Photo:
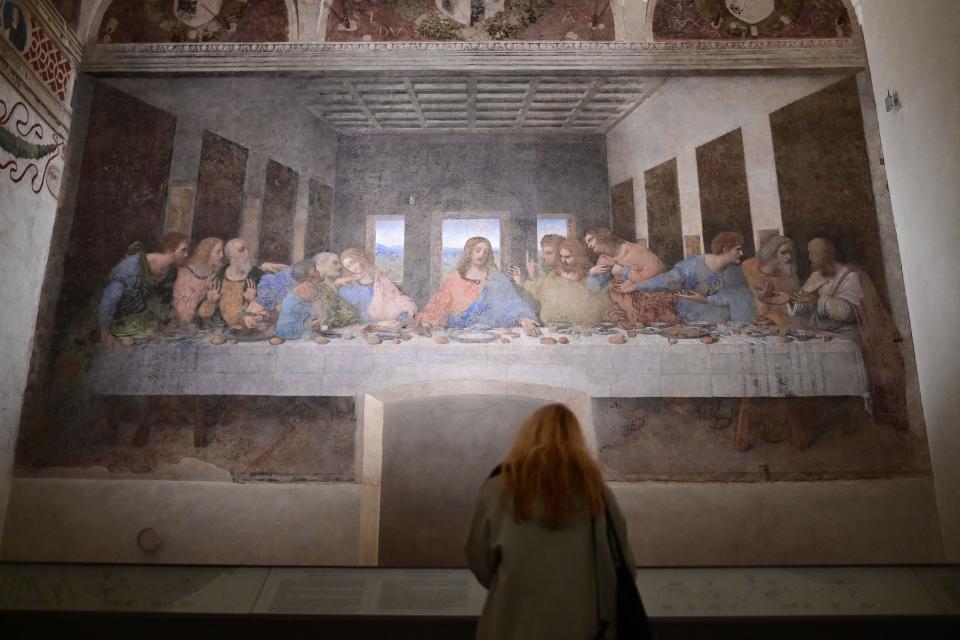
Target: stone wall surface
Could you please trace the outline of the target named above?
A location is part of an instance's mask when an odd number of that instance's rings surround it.
[[[960,361],[953,346],[960,317],[960,304],[954,295],[944,299],[942,292],[960,290],[960,259],[956,250],[960,243],[960,183],[956,179],[956,168],[960,163],[960,132],[955,109],[960,99],[960,45],[953,34],[960,28],[960,6],[949,0],[935,0],[915,5],[889,0],[856,1],[869,54],[874,97],[880,109],[879,126],[900,252],[917,357],[918,370],[947,560],[960,562],[960,431],[956,427],[960,410]],[[888,91],[897,91],[903,106],[888,113],[883,107]]]
[[[610,211],[604,140],[601,136],[473,135],[389,135],[342,137],[337,162],[334,213],[334,247],[365,246],[365,217],[376,214],[406,215],[406,254],[417,258],[406,260],[403,290],[422,306],[439,284],[439,273],[428,267],[431,256],[440,254],[433,231],[445,214],[507,214],[510,244],[506,252],[511,265],[520,265],[526,251],[537,251],[536,218],[538,214],[568,214],[576,219],[578,230],[609,223]]]

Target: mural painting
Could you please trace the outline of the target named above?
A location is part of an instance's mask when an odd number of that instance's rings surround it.
[[[510,40],[533,41],[572,40],[577,41],[614,41],[613,15],[609,0],[331,0],[326,35],[327,41],[506,41]]]
[[[614,480],[704,482],[912,477],[928,472],[925,439],[915,411],[902,336],[891,315],[897,259],[881,243],[861,105],[853,76],[791,77],[789,90],[764,77],[708,79],[701,95],[695,78],[668,78],[629,108],[613,130],[567,132],[538,119],[504,133],[469,130],[470,120],[433,131],[388,126],[374,135],[340,130],[310,111],[303,80],[276,77],[265,92],[258,78],[112,78],[96,80],[67,238],[61,238],[63,270],[43,294],[53,312],[39,321],[51,338],[36,360],[18,442],[17,473],[23,476],[128,477],[226,481],[357,482],[365,393],[457,380],[475,386],[501,381],[581,393],[590,399],[597,447],[606,474]],[[428,40],[613,40],[609,3],[564,1],[334,0],[326,32],[329,41]],[[659,2],[659,30],[682,37],[848,37],[851,28],[831,13],[840,2]],[[99,30],[100,42],[236,40],[253,13],[230,13],[231,2],[169,2],[153,13],[122,13],[134,4],[116,0]],[[620,158],[613,148],[660,103],[679,115],[701,99],[721,102],[728,81],[741,102],[721,126],[707,118],[644,127],[661,136],[636,163]],[[4,106],[4,150],[33,163],[59,151]],[[554,94],[576,93],[579,111],[596,95],[599,83],[586,77],[557,83]],[[755,171],[770,181],[775,201],[757,200]],[[408,99],[414,81],[430,86],[433,77],[391,77]],[[467,91],[444,94],[444,108],[459,109]],[[239,127],[224,104],[244,105]],[[257,33],[280,40],[280,22]],[[627,88],[631,79],[611,77],[604,82]],[[765,145],[756,144],[757,129],[770,132]],[[200,6],[215,18],[200,23]],[[347,87],[365,80],[336,78]]]

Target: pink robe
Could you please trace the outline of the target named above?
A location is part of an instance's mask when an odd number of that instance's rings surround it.
[[[403,313],[407,313],[410,319],[413,319],[417,311],[416,305],[410,297],[401,292],[399,288],[381,271],[377,271],[373,282],[373,297],[367,311],[372,320],[376,322],[397,320]]]
[[[196,311],[216,275],[212,273],[206,277],[198,277],[188,266],[178,268],[177,277],[173,289],[173,305],[179,321],[184,325],[193,322]]]

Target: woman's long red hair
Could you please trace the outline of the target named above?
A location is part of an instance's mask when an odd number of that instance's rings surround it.
[[[577,416],[563,404],[552,404],[536,410],[521,426],[511,452],[500,467],[502,479],[500,499],[518,521],[529,520],[534,502],[539,498],[543,506],[542,524],[549,528],[558,528],[564,525],[573,512],[585,507],[596,517],[604,510],[603,482],[600,470],[587,447]]]

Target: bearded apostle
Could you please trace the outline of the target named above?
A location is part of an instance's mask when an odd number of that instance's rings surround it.
[[[134,339],[154,336],[161,332],[175,316],[171,304],[173,287],[177,274],[177,267],[185,263],[188,253],[188,239],[181,233],[168,233],[161,239],[159,251],[147,253],[142,243],[136,242],[130,245],[127,256],[112,269],[100,299],[98,313],[101,343],[108,347],[113,345],[119,337],[125,344],[131,344]]]
[[[464,328],[477,325],[492,327],[510,327],[520,324],[528,335],[538,335],[536,314],[531,306],[518,292],[511,281],[497,269],[493,261],[493,250],[490,241],[483,237],[472,237],[466,241],[462,256],[452,273],[446,277],[438,290],[417,317],[418,322],[434,327]]]
[[[538,304],[540,320],[545,323],[563,322],[578,325],[588,326],[601,321],[614,307],[606,290],[600,286],[591,291],[587,283],[587,260],[583,244],[575,239],[565,239],[560,242],[558,249],[559,265],[549,273],[541,278],[523,282],[514,273],[514,280],[524,288]]]
[[[907,430],[909,426],[905,411],[905,371],[903,358],[899,348],[900,334],[869,276],[861,268],[838,261],[834,242],[824,238],[816,238],[808,244],[808,252],[812,273],[799,291],[793,294],[790,310],[794,315],[808,315],[811,328],[839,333],[859,342],[870,383],[876,419],[900,430]]]
[[[361,323],[360,315],[355,308],[338,295],[335,285],[337,278],[341,276],[341,264],[339,256],[334,253],[321,253],[304,262],[310,265],[308,269],[300,269],[302,263],[296,264],[293,272],[298,282],[284,298],[280,307],[280,314],[276,329],[276,335],[285,340],[299,340],[310,330],[322,330],[322,327],[339,328]]]
[[[266,318],[266,313],[250,308],[256,299],[258,283],[263,275],[262,271],[253,265],[253,258],[245,240],[236,237],[225,244],[226,264],[215,274],[211,288],[199,306],[197,314],[201,321],[208,321],[218,314],[227,327],[236,331],[251,327],[258,321],[263,322]]]
[[[759,250],[757,256],[744,261],[742,266],[743,274],[754,296],[756,308],[757,318],[771,322],[782,328],[790,324],[790,319],[785,305],[789,302],[791,294],[800,289],[800,282],[797,273],[795,257],[797,251],[793,241],[781,235],[774,235],[766,240]]]

